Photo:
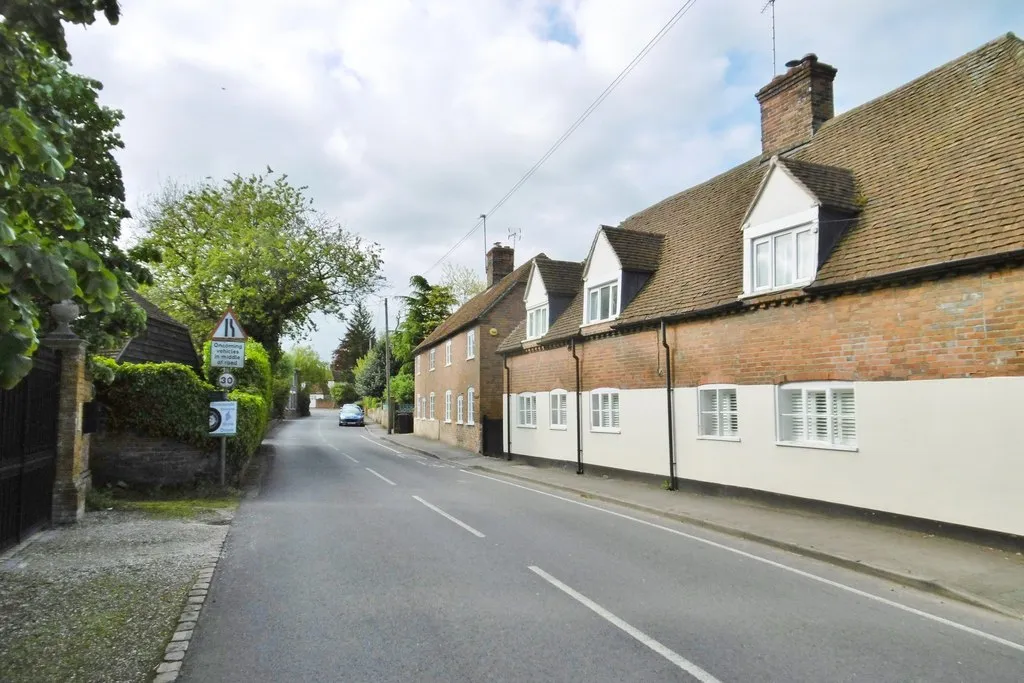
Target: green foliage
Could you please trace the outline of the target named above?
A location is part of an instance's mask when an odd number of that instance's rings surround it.
[[[206,335],[225,308],[233,306],[252,338],[262,343],[273,361],[280,355],[280,340],[287,336],[298,337],[315,327],[312,318],[316,312],[340,316],[347,307],[380,284],[380,246],[365,241],[314,209],[303,188],[292,185],[285,176],[273,177],[269,169],[266,175],[234,176],[222,182],[207,181],[188,189],[169,186],[142,210],[141,226],[147,233],[139,245],[162,253],[162,263],[154,266],[155,285],[145,292],[153,301],[190,327],[196,339]]]
[[[117,366],[115,378],[110,384],[97,386],[97,399],[107,406],[110,430],[117,432],[132,432],[147,436],[168,438],[201,447],[212,445],[208,436],[208,424],[209,393],[214,388],[200,380],[191,368],[178,363],[138,364],[123,363]]]
[[[368,352],[375,342],[375,332],[373,328],[371,315],[363,303],[359,301],[351,314],[346,333],[333,353],[331,367],[333,378],[337,381],[350,383],[354,382],[354,370],[357,360]]]
[[[358,402],[363,408],[365,413],[378,408],[381,406],[381,401],[378,397],[370,396],[365,396]]]
[[[236,379],[236,391],[243,391],[260,396],[269,411],[274,399],[274,378],[267,352],[259,342],[248,340],[245,346],[245,354],[244,367],[230,370]],[[204,372],[207,380],[211,385],[215,384],[217,378],[224,370],[220,368],[212,368],[210,364],[211,342],[206,342],[203,347],[203,358]]]
[[[331,389],[330,393],[332,398],[338,406],[350,403],[354,403],[359,397],[352,384],[345,382],[337,382]]]
[[[112,383],[116,375],[118,365],[112,358],[101,356],[91,356],[87,358],[87,369],[90,377],[95,384],[100,385],[108,385]]]
[[[65,37],[63,22],[88,25],[94,23],[97,12],[102,12],[110,24],[114,25],[118,23],[120,11],[118,0],[8,0],[0,4],[5,24],[15,31],[25,32],[35,40],[46,45],[62,60],[70,60]]]
[[[354,388],[359,395],[365,397],[373,396],[380,397],[383,393],[385,388],[386,368],[386,362],[384,344],[384,339],[377,342],[368,354],[358,360],[354,372]]]
[[[310,397],[309,392],[305,389],[298,390],[297,403],[298,416],[302,417],[306,417],[310,415]]]
[[[402,373],[391,379],[391,394],[393,403],[397,404],[412,403],[415,390],[415,384],[414,375],[407,373]]]
[[[272,416],[279,419],[284,417],[286,412],[291,390],[291,380],[287,378],[274,377],[273,391]]]
[[[447,288],[453,295],[457,307],[463,305],[475,296],[486,290],[486,283],[473,269],[465,265],[449,262],[443,267],[441,284]]]
[[[406,316],[399,329],[399,333],[410,350],[416,347],[446,319],[450,316],[457,302],[450,289],[442,285],[432,285],[422,276],[416,275],[409,279],[413,294],[403,298],[406,305]]]
[[[332,381],[332,374],[329,365],[321,359],[313,348],[308,346],[298,346],[285,353],[292,358],[293,366],[299,370],[299,383],[306,383],[306,388],[312,393],[328,393],[327,382]]]
[[[242,390],[236,390],[229,393],[229,400],[238,401],[238,418],[236,436],[227,439],[227,450],[228,462],[232,471],[238,471],[257,450],[262,442],[269,420],[269,410],[268,405],[260,395]]]

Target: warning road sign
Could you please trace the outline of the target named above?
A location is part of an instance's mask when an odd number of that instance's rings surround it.
[[[247,335],[238,320],[233,311],[229,309],[224,314],[215,327],[213,332],[211,338],[215,340],[238,341],[246,341]]]

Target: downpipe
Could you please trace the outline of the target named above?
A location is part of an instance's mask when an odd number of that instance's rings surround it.
[[[676,458],[674,432],[674,417],[673,404],[674,392],[672,380],[672,373],[671,352],[667,340],[667,326],[663,319],[661,325],[661,339],[665,354],[666,397],[667,403],[668,443],[669,467],[669,490],[677,491]]]
[[[575,362],[575,396],[576,406],[577,468],[576,474],[580,475],[584,474],[584,469],[582,461],[582,423],[581,400],[581,383],[580,360],[576,352],[576,339],[570,341],[570,351]]]
[[[506,375],[506,402],[505,421],[507,437],[506,460],[512,460],[511,440],[512,431],[511,410],[511,370],[508,364],[508,355],[503,355],[503,363]]]

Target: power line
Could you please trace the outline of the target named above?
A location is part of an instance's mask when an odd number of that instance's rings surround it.
[[[475,225],[440,258],[420,274],[425,276],[444,261],[482,226],[486,220],[484,216],[490,217],[506,203],[536,172],[586,120],[639,64],[695,4],[697,0],[687,0],[680,8],[633,58],[601,93],[551,146],[539,160],[534,164],[490,210],[481,215]]]

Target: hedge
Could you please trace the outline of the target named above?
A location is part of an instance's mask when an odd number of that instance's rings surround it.
[[[260,396],[240,390],[229,393],[229,400],[238,401],[238,420],[236,436],[227,439],[227,451],[228,461],[231,469],[236,471],[241,468],[261,444],[269,421],[269,414],[266,404]]]

